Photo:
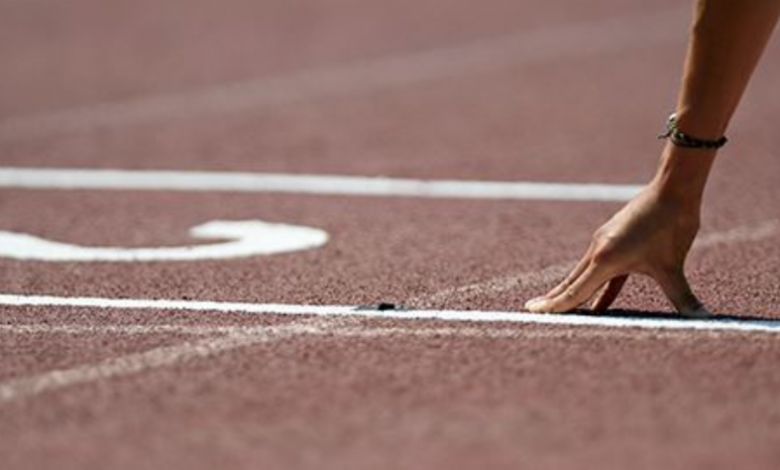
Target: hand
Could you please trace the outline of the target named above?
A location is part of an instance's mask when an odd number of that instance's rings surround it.
[[[664,190],[663,185],[653,182],[594,233],[591,243],[585,254],[571,273],[559,284],[545,295],[528,301],[524,307],[533,312],[566,312],[584,304],[606,285],[591,306],[596,311],[602,311],[608,308],[617,297],[630,274],[637,273],[649,276],[659,284],[666,295],[680,313],[687,316],[702,317],[711,315],[692,292],[684,273],[684,262],[699,228],[700,201],[694,198],[680,199]]]

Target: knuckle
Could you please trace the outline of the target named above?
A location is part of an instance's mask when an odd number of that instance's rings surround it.
[[[569,304],[577,299],[578,292],[575,290],[571,288],[569,288],[561,294],[560,298],[563,302],[564,303]]]
[[[595,249],[592,255],[592,259],[591,260],[595,265],[600,266],[610,265],[615,263],[619,260],[620,256],[618,252],[611,246],[612,245],[608,243],[600,246]]]
[[[605,227],[600,227],[594,231],[591,237],[591,242],[597,245],[601,243],[605,240],[609,238],[608,233]]]

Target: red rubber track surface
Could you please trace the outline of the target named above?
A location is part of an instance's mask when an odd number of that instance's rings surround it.
[[[661,145],[654,139],[675,99],[689,18],[676,2],[463,0],[209,1],[0,1],[0,167],[155,169],[323,174],[476,180],[641,184],[652,174]],[[263,468],[294,469],[594,468],[779,468],[780,459],[780,338],[776,334],[260,315],[183,311],[0,306],[0,388],[45,376],[56,385],[0,401],[0,469]],[[82,245],[139,247],[189,244],[188,229],[209,220],[261,220],[317,227],[329,232],[330,242],[315,250],[225,261],[134,263],[57,263],[0,259],[0,294],[336,305],[392,303],[441,309],[521,311],[524,300],[549,288],[561,277],[538,274],[579,257],[593,230],[620,206],[616,202],[493,201],[210,192],[43,190],[0,188],[0,228]],[[780,87],[780,48],[772,42],[729,132],[732,141],[720,156],[708,187],[701,246],[692,251],[687,270],[697,293],[717,314],[780,320]],[[561,44],[582,45],[572,53],[553,45],[515,59],[487,59],[481,67],[442,68],[425,79],[403,79],[416,53],[459,59],[469,45],[557,30]],[[613,313],[672,316],[660,290],[646,279],[631,278]],[[198,343],[197,355],[104,377],[99,366],[123,358],[146,358]],[[373,86],[350,82],[358,71],[390,58],[397,61]],[[300,79],[339,71],[346,88],[334,94]],[[238,89],[246,104],[202,104],[210,91]],[[256,90],[273,81],[288,87],[291,98],[258,100]],[[258,336],[242,345],[218,333],[221,327],[251,328]],[[452,289],[507,278],[526,279],[509,288]],[[92,378],[65,386],[51,372],[79,371]],[[666,19],[657,34],[639,23],[649,17]],[[652,41],[632,41],[633,22]],[[611,29],[615,40],[596,40]]]

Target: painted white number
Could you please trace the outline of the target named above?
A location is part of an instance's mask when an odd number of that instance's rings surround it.
[[[0,231],[0,257],[28,260],[63,262],[102,262],[177,261],[189,261],[246,257],[258,255],[268,255],[310,249],[324,245],[328,239],[328,234],[321,230],[308,227],[253,221],[218,221],[209,222],[190,229],[190,235],[196,238],[229,240],[222,243],[188,246],[148,248],[92,247],[80,246],[52,241],[22,233]]]

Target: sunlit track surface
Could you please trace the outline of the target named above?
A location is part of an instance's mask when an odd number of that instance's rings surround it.
[[[687,11],[679,7],[650,14],[646,12],[574,25],[567,25],[479,40],[473,43],[439,48],[395,57],[386,57],[307,71],[289,76],[273,77],[221,86],[188,93],[146,97],[136,101],[101,104],[30,117],[12,118],[0,122],[0,141],[98,129],[108,125],[129,125],[157,120],[189,118],[202,114],[233,112],[247,109],[313,100],[334,96],[381,92],[386,89],[403,88],[460,75],[477,73],[531,63],[565,59],[588,54],[603,54],[615,51],[641,50],[659,44],[677,42],[678,37],[669,33],[669,24],[677,22]]]
[[[599,316],[585,309],[562,315],[524,313],[522,303],[559,283],[579,259],[593,230],[636,193],[653,173],[661,143],[654,139],[675,100],[691,5],[677,2],[572,2],[357,0],[329,2],[86,0],[70,2],[0,0],[0,217],[0,469],[294,469],[353,468],[431,470],[458,468],[647,469],[778,468],[780,443],[780,290],[777,283],[780,260],[780,164],[775,124],[780,121],[780,60],[764,61],[729,131],[730,142],[712,170],[700,234],[685,266],[695,291],[715,316],[704,320],[676,316],[655,284],[633,275],[613,309]],[[777,57],[777,40],[766,53]]]

